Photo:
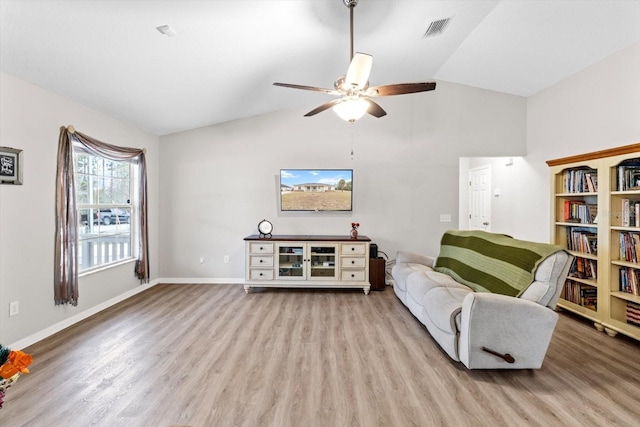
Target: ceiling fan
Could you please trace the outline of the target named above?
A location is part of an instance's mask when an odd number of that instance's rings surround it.
[[[435,90],[436,82],[422,82],[393,84],[369,87],[368,79],[371,71],[373,56],[358,52],[354,56],[353,47],[353,11],[359,0],[343,0],[343,3],[350,9],[350,63],[346,75],[338,78],[334,83],[334,89],[328,89],[310,86],[276,82],[272,85],[326,93],[341,97],[325,103],[307,113],[305,117],[312,116],[331,108],[343,119],[350,122],[354,122],[366,113],[378,118],[382,117],[387,114],[384,109],[371,98],[421,92]]]

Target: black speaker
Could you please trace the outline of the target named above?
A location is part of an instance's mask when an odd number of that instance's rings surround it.
[[[378,248],[377,244],[373,243],[371,243],[370,246],[370,258],[377,258],[378,256]]]

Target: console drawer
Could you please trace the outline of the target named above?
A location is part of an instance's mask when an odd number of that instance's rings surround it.
[[[343,243],[341,246],[341,255],[365,255],[366,249],[366,243]]]
[[[363,270],[344,270],[342,271],[341,272],[341,280],[344,281],[365,281],[365,271]]]
[[[250,280],[273,280],[274,276],[274,272],[273,269],[251,269],[250,272]]]
[[[365,258],[363,257],[342,257],[340,258],[341,264],[341,268],[364,268],[366,263],[365,262]]]
[[[249,244],[249,250],[251,254],[273,254],[274,252],[274,245],[273,243],[253,242]]]
[[[274,261],[272,256],[252,256],[254,255],[250,256],[250,267],[272,267]]]

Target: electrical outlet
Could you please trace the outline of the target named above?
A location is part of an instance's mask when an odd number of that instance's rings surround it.
[[[451,215],[449,214],[440,214],[440,222],[451,222]]]
[[[229,260],[229,255],[225,255],[224,258],[224,263],[229,263],[230,259]]]
[[[14,301],[10,303],[9,308],[9,316],[14,316],[19,314],[19,301]]]
[[[200,257],[199,261],[201,265],[202,264],[204,263],[204,257]]]

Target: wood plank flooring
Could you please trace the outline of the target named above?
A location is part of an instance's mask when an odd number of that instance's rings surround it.
[[[395,297],[391,288],[365,296],[361,291],[311,290],[255,290],[247,295],[240,285],[158,285],[26,349],[34,358],[30,375],[23,376],[7,393],[4,409],[0,409],[1,427],[26,426],[194,426],[640,426],[640,343],[623,337],[610,338],[586,323],[562,314],[541,371],[470,371],[446,357],[424,328]]]

